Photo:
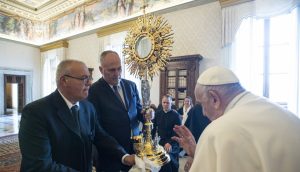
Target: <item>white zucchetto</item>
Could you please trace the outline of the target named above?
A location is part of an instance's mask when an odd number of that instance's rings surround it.
[[[219,66],[215,66],[207,69],[201,74],[197,81],[198,84],[205,85],[221,85],[234,83],[238,83],[239,81],[239,79],[237,77],[231,70],[224,67]]]

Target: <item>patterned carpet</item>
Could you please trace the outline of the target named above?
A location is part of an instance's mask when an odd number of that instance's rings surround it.
[[[21,156],[19,148],[18,137],[18,135],[12,135],[8,136],[0,137],[0,172],[19,172]]]

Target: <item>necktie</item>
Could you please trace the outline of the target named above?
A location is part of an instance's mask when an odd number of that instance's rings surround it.
[[[79,130],[80,131],[79,115],[79,109],[77,105],[73,105],[75,106],[72,106],[71,111],[73,118],[75,122],[76,126]]]
[[[118,90],[118,86],[116,85],[113,86],[114,92],[117,97],[121,102],[124,106],[124,103],[122,99]]]

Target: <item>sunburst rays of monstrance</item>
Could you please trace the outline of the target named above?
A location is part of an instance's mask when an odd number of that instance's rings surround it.
[[[171,55],[172,46],[174,42],[172,36],[173,32],[171,27],[163,17],[159,16],[155,16],[152,14],[146,15],[145,11],[143,16],[138,18],[135,23],[130,29],[125,39],[123,50],[123,54],[125,58],[125,62],[128,66],[130,73],[141,80],[141,87],[143,107],[146,113],[154,113],[153,109],[149,108],[150,104],[150,88],[149,79],[153,80],[153,77],[159,73],[159,71],[164,69]],[[166,152],[163,147],[159,145],[159,137],[156,135],[153,140],[151,133],[153,126],[152,122],[148,118],[143,125],[143,133],[140,135],[132,138],[136,155],[142,159],[146,158],[157,165],[162,166],[170,161],[170,156]]]
[[[152,80],[155,75],[166,66],[168,60],[171,55],[172,46],[174,42],[172,35],[173,35],[171,27],[161,16],[157,17],[153,15],[145,15],[142,17],[138,18],[136,22],[127,35],[124,44],[123,53],[126,58],[125,62],[128,66],[131,74],[142,79],[148,77]],[[145,57],[141,57],[137,50],[137,46],[139,42],[143,37],[151,41],[151,49]]]

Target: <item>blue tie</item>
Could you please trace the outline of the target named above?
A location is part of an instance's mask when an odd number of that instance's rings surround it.
[[[80,128],[79,115],[79,107],[76,105],[74,105],[73,107],[72,105],[71,112],[76,125],[80,132]]]

